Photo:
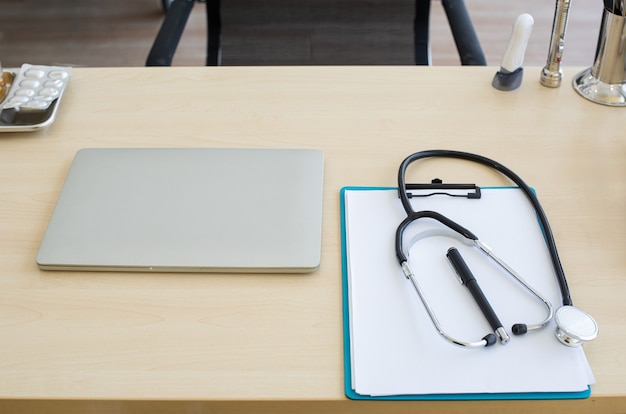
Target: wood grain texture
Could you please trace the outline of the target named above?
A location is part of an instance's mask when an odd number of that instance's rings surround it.
[[[495,68],[384,66],[362,67],[276,67],[166,68],[75,68],[55,124],[37,133],[0,135],[0,412],[239,412],[244,409],[256,412],[405,412],[412,411],[477,413],[497,407],[513,413],[620,411],[626,403],[626,369],[623,357],[625,269],[626,150],[623,109],[603,107],[583,100],[565,82],[561,88],[548,89],[529,79],[515,92],[503,93],[490,87]],[[394,186],[398,163],[411,152],[432,148],[448,148],[480,153],[508,165],[535,187],[553,227],[575,303],[597,317],[601,336],[584,348],[598,381],[592,388],[592,398],[584,401],[422,402],[362,404],[349,402],[344,397],[341,300],[341,244],[339,218],[339,189],[345,185]],[[318,271],[309,275],[143,274],[39,271],[35,263],[36,253],[75,151],[85,147],[264,147],[319,148],[325,152],[322,263]],[[426,162],[413,178],[427,180],[439,175],[447,182],[466,182],[469,175],[482,184],[503,184],[492,172],[458,162]],[[580,68],[565,68],[568,82]]]

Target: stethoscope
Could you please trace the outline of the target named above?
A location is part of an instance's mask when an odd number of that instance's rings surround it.
[[[399,197],[407,216],[397,228],[395,242],[396,255],[406,278],[410,280],[438,333],[451,343],[464,347],[481,347],[493,345],[499,339],[504,345],[510,338],[503,328],[498,328],[477,341],[461,341],[447,334],[438,320],[426,297],[420,287],[408,262],[408,256],[403,247],[403,237],[405,229],[416,220],[424,218],[434,219],[442,224],[448,229],[447,233],[460,237],[484,253],[537,299],[546,309],[546,316],[543,321],[533,324],[518,323],[512,326],[511,330],[514,335],[522,335],[528,332],[538,330],[547,326],[553,318],[557,325],[556,336],[560,342],[568,346],[575,347],[596,338],[598,333],[598,325],[591,315],[573,306],[569,289],[558,254],[554,237],[545,213],[533,191],[518,175],[500,163],[482,156],[465,152],[446,150],[428,150],[415,153],[409,156],[401,163],[398,174],[398,187]],[[551,303],[546,299],[500,258],[472,232],[445,216],[434,211],[415,211],[410,202],[411,194],[405,180],[406,168],[419,159],[438,157],[462,159],[482,164],[496,170],[510,179],[521,189],[533,206],[544,233],[545,239],[562,298],[562,306],[555,311]],[[419,234],[411,240],[411,244],[433,235],[440,235],[446,230],[438,231],[429,230]]]

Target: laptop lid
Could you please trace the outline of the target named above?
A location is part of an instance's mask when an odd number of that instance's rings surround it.
[[[83,149],[76,154],[39,250],[36,260],[42,270],[156,271],[187,272],[311,272],[320,265],[323,179],[323,154],[320,150],[298,149],[228,149],[136,148],[130,149]]]

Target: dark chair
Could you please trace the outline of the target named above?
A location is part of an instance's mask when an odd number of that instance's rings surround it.
[[[175,52],[194,4],[195,0],[162,0],[166,15],[147,59],[146,66],[170,66]],[[462,65],[486,65],[486,60],[467,10],[463,0],[441,0],[452,32]],[[414,38],[415,58],[415,65],[430,65],[429,30],[429,20],[431,0],[415,0]],[[218,65],[221,63],[221,52],[220,43],[221,31],[220,0],[204,0],[206,8],[207,22],[207,47],[206,66]]]

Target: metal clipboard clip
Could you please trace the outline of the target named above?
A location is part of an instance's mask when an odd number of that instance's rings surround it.
[[[406,190],[416,190],[416,192],[411,192],[407,191],[407,198],[422,197],[427,197],[437,195],[444,195],[452,197],[458,197],[472,199],[481,199],[481,188],[475,184],[444,184],[441,179],[435,178],[430,183],[422,184],[406,184]]]

